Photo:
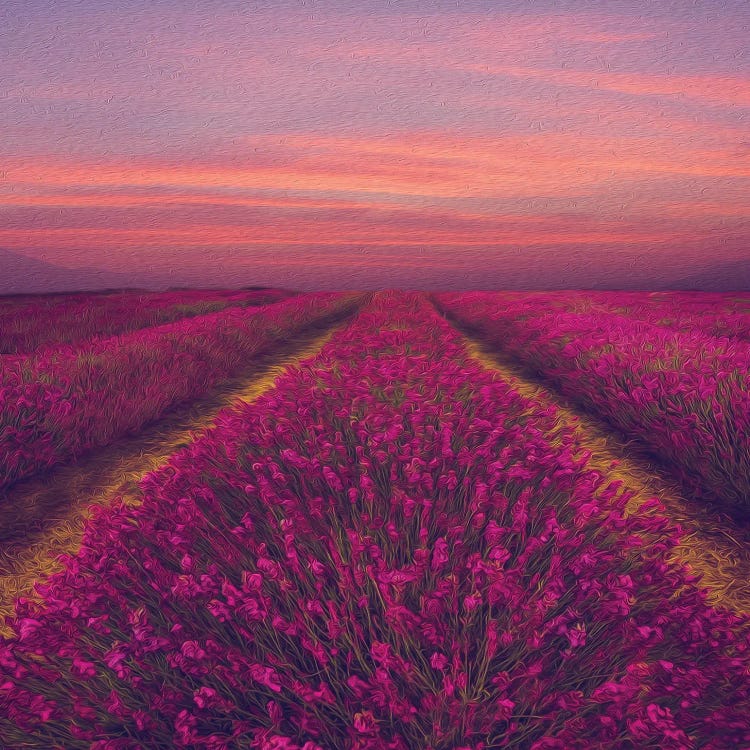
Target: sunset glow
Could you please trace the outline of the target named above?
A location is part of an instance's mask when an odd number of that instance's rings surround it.
[[[365,11],[343,2],[280,2],[267,6],[215,1],[198,12],[164,0],[121,7],[87,0],[70,7],[11,1],[0,13],[0,63],[4,73],[0,101],[0,263],[34,261],[85,275],[94,270],[116,286],[269,284],[306,288],[571,286],[674,287],[705,273],[707,287],[748,260],[750,232],[750,60],[745,53],[750,15],[746,4],[698,2],[679,12],[643,3],[571,3],[400,2]],[[0,293],[19,290],[7,279]]]

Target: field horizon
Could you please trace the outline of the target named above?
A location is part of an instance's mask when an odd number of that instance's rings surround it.
[[[350,290],[373,291],[392,289],[430,291],[570,291],[587,289],[606,291],[750,291],[750,262],[742,251],[736,258],[720,258],[686,246],[686,256],[658,270],[641,250],[613,254],[608,265],[592,265],[593,258],[575,253],[566,258],[563,269],[547,249],[527,251],[525,261],[515,251],[502,254],[493,261],[506,271],[489,275],[483,268],[488,261],[475,254],[464,257],[464,266],[456,269],[450,282],[439,272],[442,261],[432,271],[427,263],[418,283],[413,275],[401,273],[396,266],[388,270],[393,259],[382,258],[382,271],[373,275],[372,269],[357,260],[373,254],[353,247],[349,261],[341,261],[342,274],[325,272],[323,284],[314,264],[308,269],[276,273],[269,254],[269,263],[260,274],[252,265],[245,267],[234,254],[223,259],[222,253],[213,253],[217,267],[227,269],[215,274],[212,283],[205,282],[213,273],[204,269],[181,269],[177,260],[163,269],[138,270],[127,274],[90,266],[69,266],[0,247],[0,297],[30,294],[103,293],[110,291],[167,291],[173,289],[247,289],[252,287],[295,289],[301,292]],[[418,257],[425,259],[423,250]],[[299,287],[300,278],[306,283]]]

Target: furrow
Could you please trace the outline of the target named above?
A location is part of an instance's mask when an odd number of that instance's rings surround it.
[[[338,323],[321,333],[320,328],[289,341],[284,347],[255,358],[251,369],[214,391],[211,396],[178,408],[136,436],[119,441],[74,464],[56,468],[43,477],[31,479],[14,486],[0,506],[0,593],[0,619],[12,613],[15,598],[19,596],[34,597],[34,583],[61,569],[60,554],[73,555],[79,547],[84,526],[94,505],[106,506],[118,499],[129,505],[139,505],[141,496],[138,483],[147,474],[160,466],[173,454],[213,427],[219,412],[256,399],[273,385],[285,370],[315,355],[344,323]],[[10,631],[0,624],[0,635],[7,636]]]
[[[700,583],[707,591],[707,600],[713,605],[725,607],[738,614],[750,612],[750,534],[727,516],[717,514],[681,493],[679,486],[642,457],[633,457],[632,445],[624,445],[605,423],[574,407],[569,402],[543,386],[525,377],[521,368],[500,353],[492,350],[479,338],[454,324],[464,335],[469,355],[508,382],[524,397],[555,406],[564,421],[563,426],[575,431],[586,451],[590,453],[589,465],[609,478],[623,481],[622,491],[633,493],[626,507],[627,515],[635,514],[643,503],[652,498],[657,497],[665,508],[661,513],[680,526],[683,532],[680,542],[672,555],[672,559],[688,565],[692,571],[702,576]]]

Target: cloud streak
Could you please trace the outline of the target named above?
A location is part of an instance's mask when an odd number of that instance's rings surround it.
[[[535,248],[561,269],[575,246],[605,265],[616,248],[649,248],[654,266],[687,241],[702,243],[706,253],[728,252],[749,237],[750,151],[745,133],[750,97],[750,65],[742,59],[741,20],[719,10],[712,25],[686,13],[556,11],[542,6],[490,7],[475,0],[458,6],[439,2],[429,11],[340,12],[339,4],[323,0],[307,11],[284,3],[272,12],[227,2],[208,15],[159,1],[126,20],[121,10],[83,0],[79,7],[42,10],[33,4],[5,12],[6,38],[0,49],[5,81],[0,89],[0,247],[101,263],[147,268],[172,248],[245,248],[254,253],[275,245],[296,266],[314,244],[326,248],[326,262],[366,262],[356,248],[402,248],[402,268],[431,263],[438,246],[451,247],[458,268],[484,248]]]

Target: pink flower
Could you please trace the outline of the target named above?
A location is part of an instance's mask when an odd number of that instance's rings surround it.
[[[95,664],[91,662],[78,657],[73,659],[72,666],[72,673],[82,677],[92,677],[96,676],[96,669]]]
[[[255,664],[250,667],[249,673],[253,680],[268,687],[275,692],[281,692],[282,687],[278,675],[274,669],[269,667],[264,667],[259,664]]]
[[[196,738],[195,729],[197,725],[197,718],[187,710],[183,709],[178,714],[174,722],[174,727],[178,737],[183,742],[187,744],[193,743]]]
[[[585,625],[584,623],[577,623],[574,627],[567,631],[567,636],[570,642],[571,649],[572,648],[580,647],[585,645],[587,635]]]
[[[375,719],[372,713],[368,710],[361,712],[354,713],[354,727],[360,734],[373,734],[376,732],[377,726]]]
[[[203,686],[194,693],[194,701],[199,708],[204,708],[211,704],[213,699],[217,696],[217,692],[212,688],[205,686]]]
[[[455,685],[452,679],[448,674],[443,674],[443,691],[448,697],[452,697],[455,692]]]
[[[43,623],[38,619],[25,617],[19,620],[17,626],[19,634],[19,640],[21,642],[30,640],[33,635],[42,627]]]
[[[380,571],[377,575],[377,580],[381,583],[385,584],[402,585],[416,580],[417,576],[415,572],[401,569],[403,570],[390,570]]]
[[[269,700],[266,705],[267,710],[270,718],[274,725],[274,726],[278,726],[283,718],[283,712],[277,701]]]
[[[435,542],[433,546],[432,552],[431,571],[438,571],[443,565],[449,561],[448,546],[445,537],[439,537]]]
[[[206,651],[200,647],[199,641],[189,640],[182,643],[180,649],[181,653],[187,658],[193,659],[199,661],[205,659],[207,655]]]
[[[506,562],[510,557],[510,552],[504,548],[498,545],[493,547],[489,552],[488,559],[498,564],[502,564]]]
[[[498,525],[496,521],[490,519],[484,531],[484,538],[487,545],[492,546],[497,545],[501,543],[506,533],[506,530]]]
[[[511,718],[513,710],[515,706],[515,702],[507,698],[502,698],[497,700],[495,704],[497,708],[495,716],[498,720],[506,721]]]
[[[463,600],[463,606],[468,613],[473,611],[482,604],[482,598],[481,593],[477,592],[467,596]]]
[[[338,492],[343,492],[344,487],[340,479],[332,469],[325,465],[322,469],[323,476],[331,488]]]
[[[264,557],[260,557],[257,562],[258,567],[266,576],[272,580],[278,580],[282,575],[281,568],[277,562],[269,558]]]
[[[435,669],[439,670],[443,670],[447,665],[448,661],[445,655],[444,655],[439,652],[434,652],[431,657],[430,662],[431,666]]]
[[[374,641],[371,646],[370,651],[374,659],[379,662],[385,662],[390,661],[391,654],[389,644]]]

